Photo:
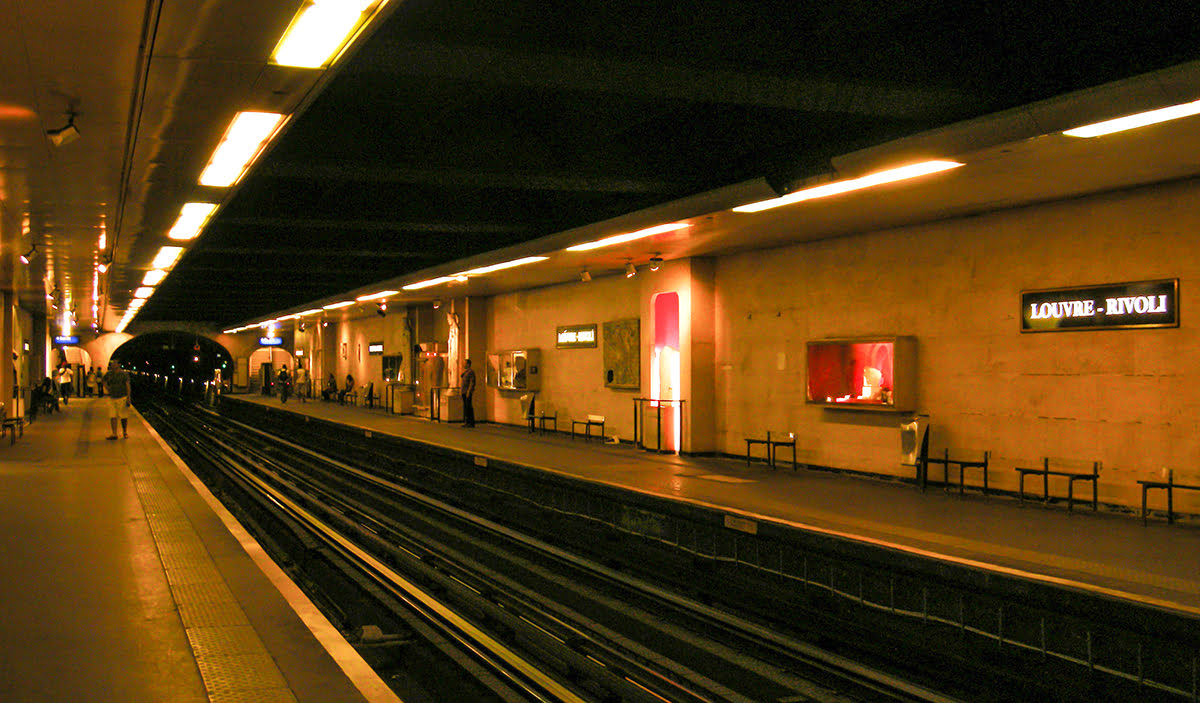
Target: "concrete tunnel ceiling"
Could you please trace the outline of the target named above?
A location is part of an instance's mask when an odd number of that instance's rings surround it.
[[[251,172],[140,313],[137,321],[190,320],[232,324],[376,282],[750,179],[763,178],[780,192],[799,179],[828,172],[830,157],[923,131],[1200,58],[1200,24],[1196,5],[1170,2],[1146,4],[981,3],[969,6],[941,3],[662,3],[637,0],[562,5],[494,0],[460,3],[415,0],[401,4],[355,52]]]

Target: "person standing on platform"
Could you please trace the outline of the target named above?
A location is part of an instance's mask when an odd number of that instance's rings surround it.
[[[85,397],[91,397],[93,394],[94,385],[96,380],[94,371],[89,367],[84,381],[83,393]]]
[[[302,402],[306,402],[307,395],[309,394],[309,387],[310,383],[307,369],[301,364],[296,369],[294,378],[297,396],[300,397]]]
[[[102,381],[104,374],[100,368],[96,366],[95,371],[95,389],[98,397],[104,397],[104,387]]]
[[[128,373],[121,369],[115,360],[110,360],[108,370],[103,379],[104,386],[107,390],[111,428],[113,433],[106,438],[110,440],[116,440],[118,419],[120,420],[123,438],[128,438],[127,428],[129,408],[131,403],[131,382]]]
[[[288,397],[291,389],[291,378],[288,370],[287,365],[283,365],[278,374],[277,379],[277,384],[279,387],[280,398],[282,403],[286,403]]]
[[[71,393],[71,371],[69,365],[65,364],[59,367],[57,374],[57,379],[58,389],[64,406],[68,405],[68,399]]]
[[[463,404],[463,419],[464,427],[471,428],[475,426],[475,418],[472,398],[476,385],[476,375],[471,365],[471,359],[466,359],[464,365],[464,369],[461,375],[460,387]]]

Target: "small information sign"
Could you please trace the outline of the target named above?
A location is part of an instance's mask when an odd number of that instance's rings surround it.
[[[588,325],[557,326],[556,343],[557,348],[597,348],[597,324],[586,324]]]

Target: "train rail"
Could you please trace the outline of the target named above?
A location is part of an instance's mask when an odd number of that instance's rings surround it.
[[[454,687],[467,687],[477,699],[556,701],[952,701],[958,699],[799,640],[731,612],[705,604],[582,555],[555,546],[430,496],[402,476],[381,474],[368,465],[322,454],[295,442],[197,407],[154,405],[145,414],[189,463],[198,462],[223,496],[236,497],[244,513],[254,511],[279,559],[301,573],[300,581],[325,592],[314,599],[335,609],[335,620],[353,634],[367,622],[384,623],[389,630],[381,640],[406,653],[384,664],[394,668],[396,660],[430,661],[439,653],[438,674],[427,674],[415,687],[428,692],[451,680]],[[394,682],[421,679],[420,672],[391,673]],[[335,586],[322,585],[335,570],[344,574]]]

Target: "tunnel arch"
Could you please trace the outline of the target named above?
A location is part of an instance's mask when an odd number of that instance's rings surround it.
[[[126,341],[111,352],[110,360],[116,361],[125,369],[145,373],[159,374],[192,380],[205,381],[212,380],[215,370],[220,368],[225,376],[232,374],[235,367],[233,355],[221,344],[205,336],[185,331],[158,331],[141,334]]]

